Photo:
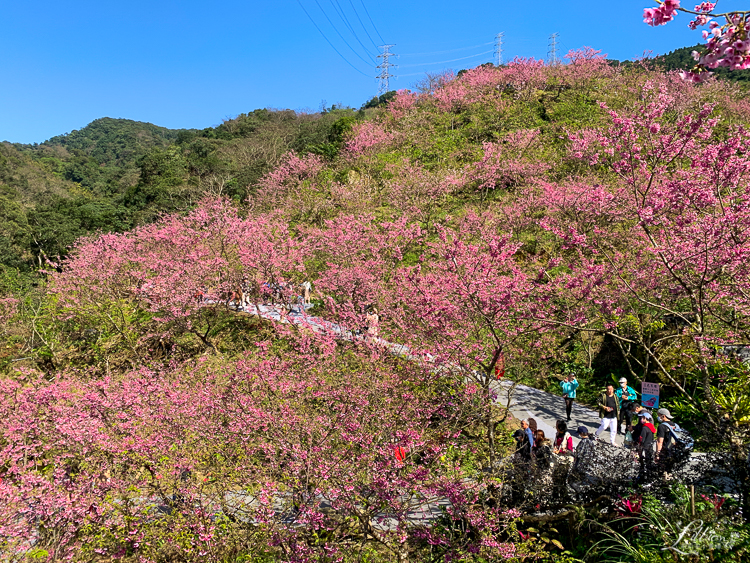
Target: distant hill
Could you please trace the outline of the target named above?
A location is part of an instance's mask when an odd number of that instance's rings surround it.
[[[80,150],[87,156],[94,158],[100,164],[121,166],[135,163],[136,160],[154,148],[167,146],[176,140],[180,132],[190,130],[164,128],[149,123],[123,119],[105,118],[95,120],[82,129],[53,137],[40,145],[44,147],[63,147],[69,151]]]
[[[673,70],[687,70],[692,68],[696,63],[691,54],[693,51],[704,52],[706,47],[698,43],[697,45],[685,47],[672,51],[665,55],[655,56],[653,60],[658,67],[668,71]],[[746,70],[733,71],[726,68],[720,67],[712,71],[717,78],[739,82],[750,83],[750,69]]]

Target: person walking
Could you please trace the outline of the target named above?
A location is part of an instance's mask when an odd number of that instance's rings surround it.
[[[656,450],[655,459],[660,473],[663,474],[671,471],[675,465],[689,458],[694,442],[691,436],[675,422],[669,410],[665,408],[660,408],[657,412],[657,419],[659,423],[656,435]]]
[[[650,413],[646,412],[645,409],[637,415],[641,419],[634,430],[634,446],[639,458],[640,469],[634,484],[642,485],[650,479],[653,467],[653,439],[656,429],[653,424],[653,419]]]
[[[366,314],[367,330],[367,336],[374,339],[378,338],[379,332],[379,317],[377,309],[374,307]]]
[[[628,386],[628,382],[625,377],[621,377],[619,380],[620,387],[615,392],[619,402],[619,407],[620,413],[617,425],[617,434],[624,433],[631,429],[632,419],[632,405],[637,399],[637,393],[632,387]],[[620,427],[624,422],[625,428],[621,433]]]
[[[579,385],[579,384],[574,373],[570,373],[560,383],[562,389],[565,402],[566,413],[568,423],[571,419],[571,412],[573,403],[576,396],[576,391]]]
[[[606,428],[610,427],[610,441],[611,445],[615,446],[616,431],[616,427],[619,416],[619,402],[614,392],[614,386],[610,384],[606,386],[606,391],[600,395],[598,406],[601,423],[595,434],[597,438]]]
[[[303,298],[303,305],[306,305],[311,303],[310,295],[311,293],[312,286],[310,282],[306,281],[301,284],[301,285],[304,291]]]

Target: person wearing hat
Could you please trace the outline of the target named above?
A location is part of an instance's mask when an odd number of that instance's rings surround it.
[[[653,424],[653,417],[644,409],[638,412],[639,422],[633,432],[634,447],[639,457],[640,467],[638,475],[635,481],[636,484],[643,484],[650,476],[652,470],[653,460],[653,439],[656,429]]]
[[[672,416],[669,410],[665,408],[660,408],[657,412],[657,418],[659,425],[657,432],[656,451],[656,457],[659,458],[663,449],[665,454],[672,444],[672,434],[670,430],[674,429],[675,425],[672,419]]]
[[[618,434],[627,432],[630,429],[632,421],[632,413],[631,411],[632,405],[637,399],[637,393],[632,387],[628,386],[628,380],[624,377],[619,378],[619,387],[615,393],[620,404],[620,414],[617,426],[617,432]],[[624,421],[625,428],[622,432],[620,428]]]
[[[571,470],[571,479],[569,483],[571,487],[576,493],[580,493],[584,488],[595,483],[597,479],[594,472],[596,467],[597,453],[594,440],[590,438],[588,427],[581,426],[576,430],[580,439],[575,451],[574,456],[575,461]]]

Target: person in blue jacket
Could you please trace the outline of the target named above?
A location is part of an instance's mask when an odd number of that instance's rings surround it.
[[[576,389],[578,388],[579,384],[574,373],[572,373],[567,375],[565,379],[562,380],[560,384],[562,389],[566,407],[567,421],[571,421],[571,413],[573,402],[576,397]]]
[[[619,401],[619,405],[620,419],[617,424],[617,434],[624,433],[631,429],[632,417],[633,417],[632,408],[633,405],[637,400],[638,393],[633,388],[629,386],[626,378],[622,377],[619,380],[620,387],[614,392]],[[624,421],[625,429],[621,432],[620,427]]]

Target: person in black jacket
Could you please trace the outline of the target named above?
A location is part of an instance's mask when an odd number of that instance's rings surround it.
[[[644,410],[638,414],[639,422],[633,432],[634,447],[639,457],[640,467],[638,475],[635,481],[636,484],[643,484],[649,480],[653,469],[653,440],[656,429],[653,424],[653,419],[650,413]]]
[[[531,459],[531,445],[528,436],[524,430],[519,429],[514,432],[513,437],[516,442],[515,458],[522,463],[528,463]]]

